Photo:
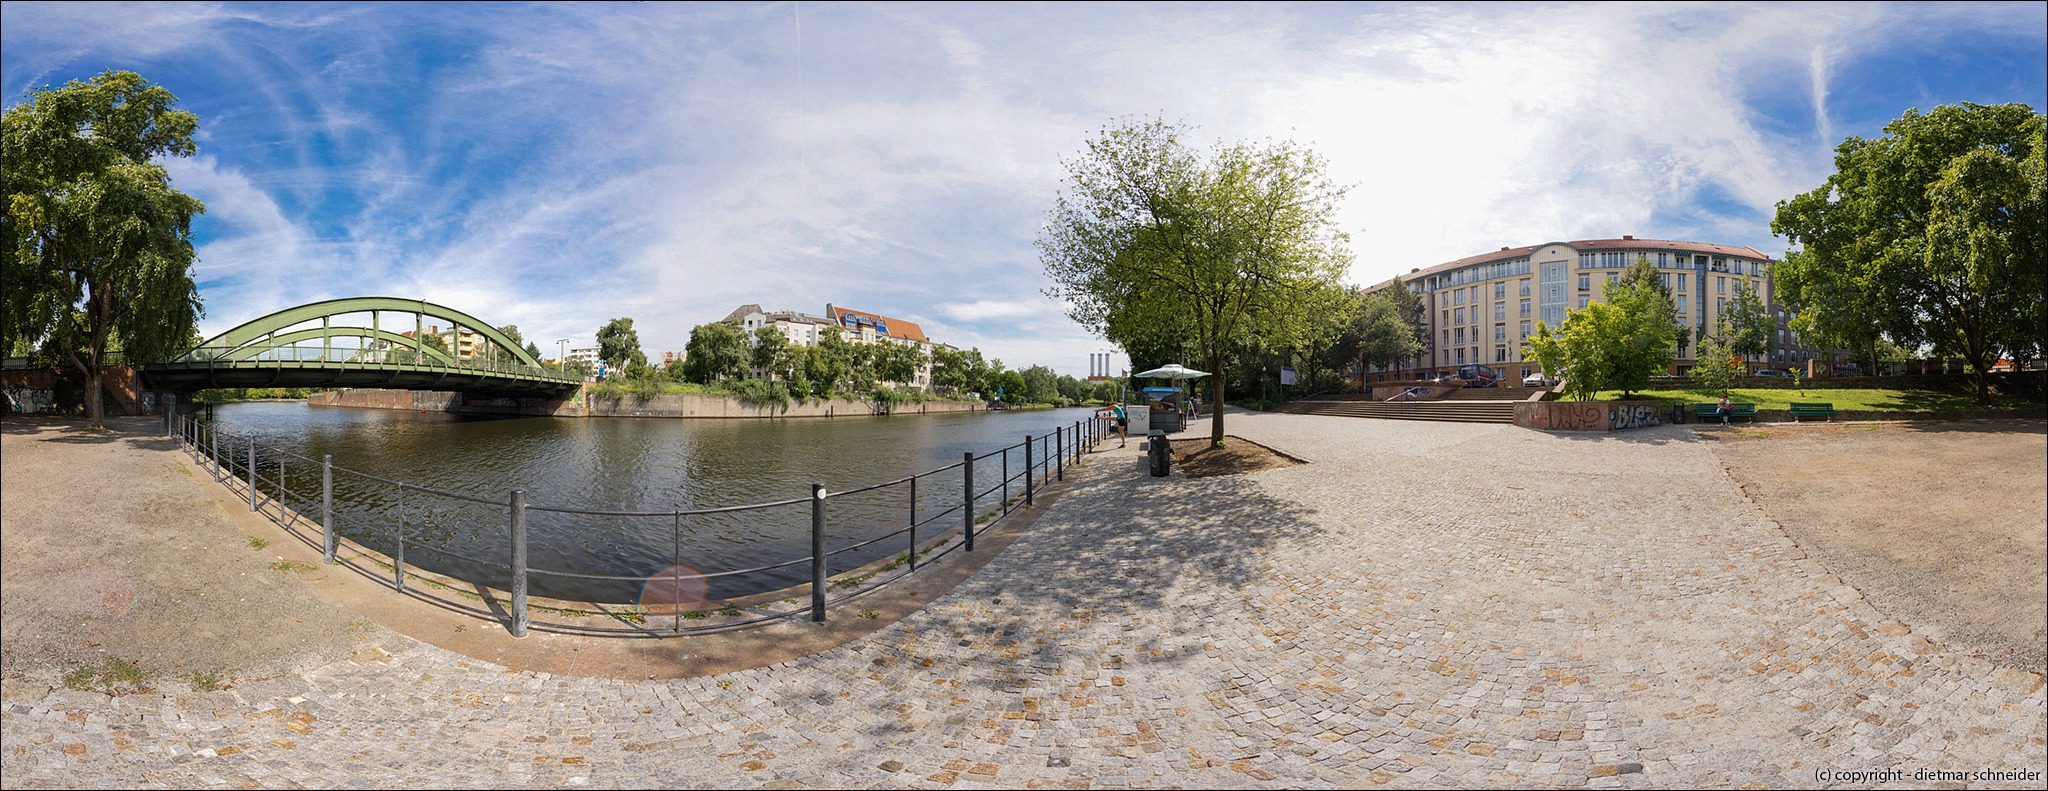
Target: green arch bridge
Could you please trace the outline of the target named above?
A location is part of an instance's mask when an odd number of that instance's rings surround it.
[[[461,311],[424,301],[385,297],[357,297],[317,302],[281,310],[238,326],[171,360],[138,366],[151,389],[185,392],[208,388],[294,387],[333,388],[352,387],[452,391],[487,397],[565,398],[583,383],[580,375],[544,368],[539,360],[488,323]],[[445,328],[447,350],[423,343],[422,338]]]

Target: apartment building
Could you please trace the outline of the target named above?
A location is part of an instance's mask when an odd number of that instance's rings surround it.
[[[916,323],[872,313],[837,307],[828,303],[825,315],[814,315],[791,310],[765,311],[757,304],[749,303],[734,310],[720,321],[733,325],[747,336],[750,345],[756,343],[754,332],[761,327],[773,327],[788,337],[792,345],[816,346],[824,331],[834,328],[840,329],[843,338],[852,343],[876,343],[885,342],[913,345],[924,354],[926,361],[912,381],[899,384],[925,388],[930,386],[930,355],[933,344]],[[749,375],[755,378],[769,376],[769,372],[756,369]]]
[[[1641,257],[1649,260],[1672,293],[1679,323],[1690,331],[1673,364],[1674,374],[1690,370],[1700,337],[1712,334],[1736,295],[1738,284],[1747,284],[1777,317],[1784,312],[1771,306],[1770,257],[1753,248],[1695,242],[1622,238],[1552,242],[1522,247],[1505,247],[1398,276],[1421,296],[1427,309],[1428,333],[1423,355],[1395,371],[1377,365],[1366,373],[1370,382],[1434,377],[1467,364],[1489,364],[1504,377],[1517,380],[1538,370],[1524,355],[1524,339],[1532,336],[1538,323],[1559,327],[1568,313],[1602,300],[1604,284],[1615,280]],[[1789,332],[1775,334],[1771,351],[1746,360],[1753,367],[1786,367],[1797,357],[1823,354],[1820,350],[1799,346]],[[1365,289],[1368,293],[1390,285],[1390,281]]]

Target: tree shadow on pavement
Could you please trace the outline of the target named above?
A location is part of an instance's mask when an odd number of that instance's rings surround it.
[[[34,437],[34,441],[91,445],[124,443],[134,447],[152,450],[165,450],[177,447],[177,439],[163,435],[163,418],[155,416],[107,417],[105,430],[88,429],[84,418],[63,418],[17,415],[9,415],[0,425],[0,434],[21,437]]]

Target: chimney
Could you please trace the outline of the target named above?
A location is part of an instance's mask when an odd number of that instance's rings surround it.
[[[1420,271],[1419,267],[1417,268],[1411,268],[1411,273],[1415,273]]]
[[[1625,235],[1621,238],[1624,240],[1634,240],[1634,237],[1631,235]]]
[[[1506,251],[1510,249],[1510,247],[1506,246],[1504,246],[1499,249],[1502,251]]]

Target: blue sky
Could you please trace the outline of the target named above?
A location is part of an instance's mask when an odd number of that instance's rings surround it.
[[[650,356],[684,347],[690,328],[749,302],[821,313],[827,303],[918,321],[934,339],[1081,376],[1102,341],[1085,335],[1050,298],[1033,242],[1061,182],[1061,162],[1113,118],[1161,116],[1195,125],[1201,141],[1289,137],[1324,154],[1334,180],[1353,185],[1339,218],[1357,257],[1348,279],[1357,285],[1503,246],[1625,235],[1751,245],[1776,257],[1786,246],[1767,229],[1775,202],[1817,186],[1831,171],[1831,148],[1847,135],[1873,136],[1906,109],[1963,101],[2048,105],[2048,6],[2041,3],[1140,5],[1022,4],[0,4],[0,84],[11,106],[30,89],[126,68],[167,86],[201,119],[200,155],[169,163],[175,184],[205,201],[197,266],[209,335],[277,308],[346,295],[421,297],[522,329],[552,357],[559,337],[584,346],[610,317],[632,316]]]

